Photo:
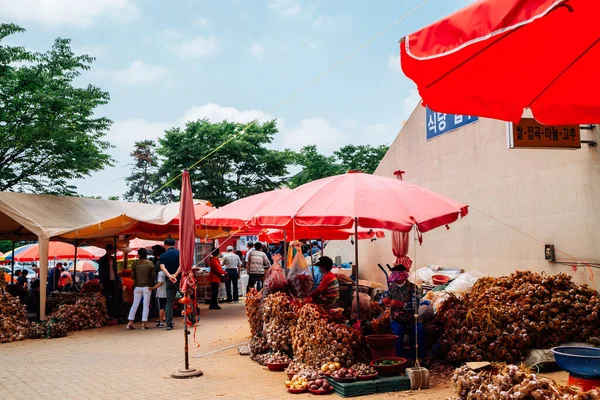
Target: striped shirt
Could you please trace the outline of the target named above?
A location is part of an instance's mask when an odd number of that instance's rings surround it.
[[[322,298],[339,298],[339,283],[335,274],[331,272],[327,272],[322,278],[320,283],[317,289],[317,291],[321,293]]]

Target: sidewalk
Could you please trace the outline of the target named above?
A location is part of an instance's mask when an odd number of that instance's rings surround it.
[[[196,358],[201,355],[247,341],[250,334],[243,304],[224,304],[221,311],[210,311],[203,306],[197,337],[202,347],[195,346],[190,334],[190,366],[204,371],[204,376],[188,380],[175,380],[170,378],[170,373],[183,367],[183,339],[182,320],[177,318],[175,331],[157,329],[126,331],[124,325],[74,333],[64,338],[48,340],[31,340],[0,345],[0,399],[30,399],[35,397],[45,399],[136,399],[140,398],[173,399],[298,399],[298,395],[288,394],[283,384],[287,377],[283,372],[272,372],[252,361],[246,356],[237,355],[237,347]],[[438,388],[434,390],[367,396],[360,399],[411,397],[416,396],[420,399],[441,399],[453,395],[448,383],[448,388]],[[302,394],[299,398],[316,397],[310,394]],[[340,398],[335,394],[331,398]]]

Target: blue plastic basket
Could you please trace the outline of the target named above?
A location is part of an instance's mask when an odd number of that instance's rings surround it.
[[[563,347],[556,347],[551,349],[554,355],[555,360],[558,366],[570,373],[572,375],[583,378],[597,379],[600,378],[600,348],[569,346],[565,346]]]

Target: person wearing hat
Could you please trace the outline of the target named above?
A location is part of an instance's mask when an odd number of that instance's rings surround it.
[[[388,279],[389,294],[391,301],[391,309],[390,316],[392,333],[398,336],[396,347],[396,353],[398,357],[414,359],[416,342],[415,337],[415,321],[414,314],[422,296],[422,292],[420,288],[413,283],[408,281],[409,273],[403,265],[397,265],[391,270],[392,272]],[[417,330],[419,346],[419,358],[424,358],[426,349],[425,338],[426,338],[423,323],[419,321],[417,325]],[[409,336],[409,340],[410,348],[405,350],[404,341],[405,334]]]
[[[242,263],[240,258],[234,251],[234,246],[228,246],[226,255],[223,258],[222,262],[222,266],[229,277],[229,281],[225,283],[227,296],[226,300],[227,304],[232,302],[237,303],[239,302],[238,284]],[[232,286],[233,288],[233,297],[232,294]]]
[[[331,271],[333,267],[333,261],[330,257],[322,256],[315,265],[319,267],[322,275],[321,281],[318,287],[314,290],[313,290],[309,296],[314,303],[322,305],[325,308],[333,308],[338,306],[339,300],[339,283],[336,274],[332,273]]]

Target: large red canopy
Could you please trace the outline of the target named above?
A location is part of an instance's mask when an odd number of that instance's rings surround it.
[[[294,226],[301,227],[305,226],[346,229],[353,227],[356,218],[360,227],[408,232],[416,225],[422,233],[437,227],[448,224],[467,214],[468,206],[428,190],[401,180],[361,173],[348,173],[311,182],[302,186],[275,202],[262,209],[253,220],[253,225],[271,228],[285,229],[293,233]]]
[[[401,43],[401,65],[405,74],[417,84],[424,105],[438,112],[486,117],[515,122],[519,121],[525,108],[531,109],[536,120],[549,125],[598,123],[600,119],[600,79],[596,76],[600,62],[600,29],[596,19],[600,13],[600,0],[479,0],[459,11],[421,30],[407,36]]]
[[[354,229],[335,229],[329,230],[317,229],[315,230],[310,227],[305,226],[303,227],[295,227],[297,228],[286,237],[289,239],[311,239],[334,240],[346,240],[355,235]],[[284,239],[284,232],[279,229],[264,229],[259,235],[259,240],[273,243],[283,241]],[[383,231],[361,228],[358,231],[358,239],[363,240],[386,237]],[[295,237],[290,236],[295,235]]]

